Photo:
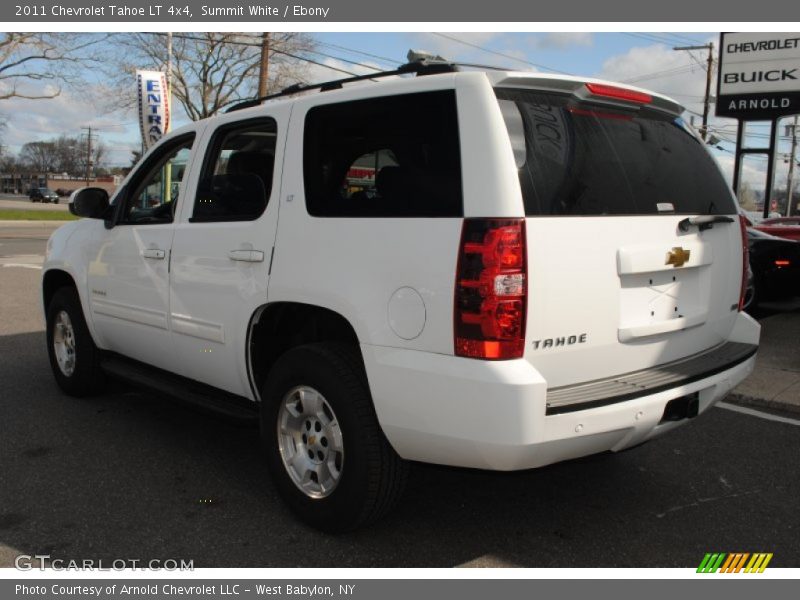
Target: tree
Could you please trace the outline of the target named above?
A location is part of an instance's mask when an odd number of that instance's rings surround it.
[[[70,176],[77,177],[84,177],[87,171],[87,154],[88,148],[85,138],[62,135],[50,140],[30,142],[23,145],[19,155],[19,162],[31,170],[42,173],[65,173]],[[108,152],[107,146],[101,142],[93,143],[91,160],[94,168],[102,167]]]
[[[14,174],[24,169],[23,168],[17,157],[4,151],[0,157],[0,172],[7,174]]]
[[[108,35],[63,33],[25,33],[11,32],[0,34],[0,101],[15,97],[35,100],[57,97],[61,93],[63,85],[77,82],[81,77],[83,68],[98,59],[92,53],[95,45]]]
[[[96,174],[98,169],[103,169],[106,165],[106,157],[108,153],[108,147],[101,141],[97,141],[92,147],[92,164]]]
[[[77,137],[62,135],[52,141],[55,147],[56,161],[55,170],[60,173],[77,174],[79,171],[81,163],[85,163],[85,159],[81,160],[80,141]]]
[[[53,172],[58,164],[58,151],[55,143],[51,141],[36,141],[24,144],[20,150],[19,159],[26,167],[36,172],[41,173]]]
[[[176,33],[173,37],[173,96],[192,120],[198,120],[215,114],[237,101],[254,96],[257,88],[261,49],[261,36],[245,33],[204,32],[200,33]],[[270,89],[279,89],[302,79],[307,63],[294,57],[313,48],[313,41],[306,33],[271,33],[269,59]],[[167,49],[166,34],[131,33],[124,36],[120,45],[125,53],[126,80],[120,83],[132,90],[132,72],[137,68],[150,68],[166,71]]]

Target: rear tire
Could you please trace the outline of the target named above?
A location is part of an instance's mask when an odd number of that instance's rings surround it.
[[[47,308],[47,342],[49,359],[56,380],[60,388],[69,395],[79,397],[85,396],[99,392],[104,387],[105,377],[100,367],[99,352],[93,341],[85,320],[79,296],[76,289],[72,287],[62,287],[56,291]]]
[[[373,523],[391,510],[398,501],[407,480],[408,466],[394,451],[384,436],[374,410],[362,361],[356,349],[349,345],[334,343],[318,343],[293,348],[280,358],[269,373],[263,390],[261,410],[261,433],[272,478],[281,497],[301,520],[320,530],[335,533],[353,530]]]

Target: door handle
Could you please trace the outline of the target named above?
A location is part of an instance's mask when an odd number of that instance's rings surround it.
[[[231,260],[245,262],[264,262],[264,251],[239,249],[237,250],[232,250],[228,252],[228,256]]]
[[[161,260],[164,259],[166,254],[164,250],[151,248],[149,248],[142,251],[142,255],[144,258],[157,259]]]

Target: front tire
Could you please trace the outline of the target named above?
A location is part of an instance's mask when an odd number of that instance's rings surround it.
[[[335,533],[353,530],[373,523],[391,510],[399,499],[406,482],[408,466],[393,450],[380,429],[369,392],[362,362],[356,348],[344,344],[321,343],[295,347],[282,356],[270,371],[262,394],[261,431],[270,471],[279,494],[300,519],[320,530]]]
[[[94,343],[86,323],[77,290],[71,287],[63,287],[56,291],[47,308],[47,342],[49,359],[56,380],[60,388],[69,395],[79,397],[85,396],[98,392],[103,388],[105,379],[99,363],[99,352]]]

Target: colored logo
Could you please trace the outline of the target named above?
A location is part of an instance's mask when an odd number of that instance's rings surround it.
[[[741,572],[748,573],[763,573],[773,556],[773,553],[706,553],[696,572],[699,573],[737,573]]]
[[[665,263],[667,265],[672,265],[675,267],[683,266],[689,259],[691,254],[691,250],[686,250],[681,247],[673,247],[671,251],[667,255]]]

